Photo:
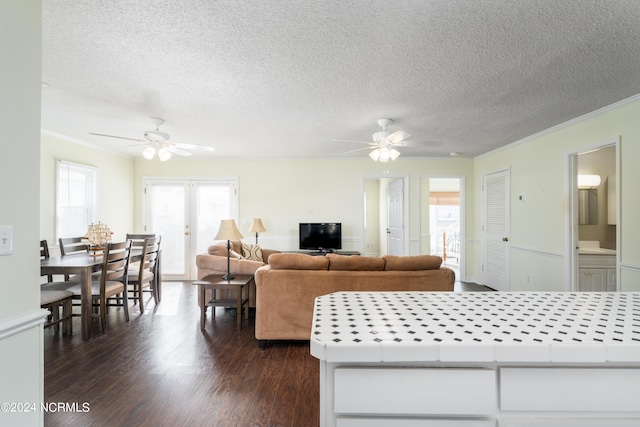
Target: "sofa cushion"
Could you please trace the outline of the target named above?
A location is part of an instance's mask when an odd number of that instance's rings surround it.
[[[404,256],[399,256],[385,255],[383,257],[385,261],[385,270],[390,271],[405,271],[428,270],[439,269],[442,263],[442,258],[438,256],[428,255]]]
[[[221,241],[209,246],[207,252],[212,255],[227,257],[227,241]],[[239,240],[230,240],[230,247],[231,251],[241,254],[242,252],[242,242]],[[233,252],[231,255],[233,256]]]
[[[380,271],[384,270],[385,260],[379,257],[365,256],[359,256],[355,255],[353,256],[334,254],[330,253],[325,256],[329,259],[329,270],[339,270],[362,271]]]
[[[272,270],[327,270],[329,266],[329,259],[324,256],[313,256],[304,254],[284,253],[274,253],[269,256],[269,264]]]
[[[242,253],[245,258],[249,260],[256,261],[263,261],[261,249],[259,245],[242,242]]]

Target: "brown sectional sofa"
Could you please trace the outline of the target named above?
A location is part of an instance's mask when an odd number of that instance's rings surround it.
[[[386,255],[382,257],[350,256],[331,254],[324,256],[314,256],[290,253],[271,254],[268,264],[257,269],[255,273],[256,295],[256,307],[255,336],[263,346],[267,340],[309,340],[311,331],[315,297],[341,291],[453,291],[456,277],[452,269],[441,267],[442,259],[437,256],[424,255],[399,257]]]

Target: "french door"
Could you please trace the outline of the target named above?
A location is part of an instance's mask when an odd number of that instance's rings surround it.
[[[162,235],[162,264],[163,278],[170,280],[195,280],[197,276],[195,260],[197,254],[206,252],[209,245],[213,243],[222,219],[237,219],[237,184],[235,180],[172,180],[148,179],[144,182],[145,213],[144,224],[144,232]]]

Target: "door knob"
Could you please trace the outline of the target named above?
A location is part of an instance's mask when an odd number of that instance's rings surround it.
[[[509,240],[508,237],[504,237],[503,236],[502,241],[507,242]]]
[[[185,232],[184,234],[185,236],[189,236],[190,233],[189,232]]]

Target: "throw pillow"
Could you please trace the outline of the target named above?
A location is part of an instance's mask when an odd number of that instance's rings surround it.
[[[243,255],[247,260],[258,261],[262,262],[263,261],[261,248],[257,245],[242,242],[242,249]]]

